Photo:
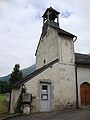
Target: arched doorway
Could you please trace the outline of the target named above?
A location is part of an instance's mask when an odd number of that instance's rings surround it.
[[[90,84],[86,82],[85,82],[81,84],[80,87],[80,93],[81,101],[81,105],[85,106],[90,105]]]

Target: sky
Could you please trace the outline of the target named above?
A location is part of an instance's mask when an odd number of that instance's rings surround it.
[[[46,9],[51,6],[55,9],[60,12],[60,16],[59,18],[60,24],[60,28],[61,28],[72,33],[77,36],[77,40],[75,43],[75,52],[78,52],[88,54],[90,53],[90,35],[89,37],[90,31],[90,1],[88,0],[0,0],[0,76],[4,76],[10,74],[15,64],[20,64],[21,69],[29,67],[33,64],[35,63],[35,52],[40,36],[42,28],[43,23],[42,20],[42,16]]]

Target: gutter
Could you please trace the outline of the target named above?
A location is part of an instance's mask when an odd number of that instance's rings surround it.
[[[77,109],[79,109],[79,105],[78,96],[78,85],[77,72],[77,65],[75,65],[75,72],[76,84],[76,105]]]
[[[75,36],[73,41],[74,43],[77,39],[77,36]]]

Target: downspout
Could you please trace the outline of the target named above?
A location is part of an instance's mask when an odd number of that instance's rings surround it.
[[[76,84],[76,106],[78,110],[79,108],[79,106],[78,101],[79,103],[78,98],[78,85],[77,72],[77,65],[75,63],[75,72]]]
[[[75,72],[76,84],[76,108],[79,109],[79,105],[78,96],[78,84],[77,71],[77,64],[75,62]],[[74,43],[77,39],[77,36],[75,36],[73,40]]]
[[[77,36],[76,35],[73,39],[73,43],[74,42],[77,40]]]

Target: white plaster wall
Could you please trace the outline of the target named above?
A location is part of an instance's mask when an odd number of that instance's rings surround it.
[[[81,104],[80,93],[80,85],[85,82],[86,82],[90,83],[90,67],[86,66],[85,68],[85,66],[81,66],[80,68],[80,65],[77,69],[77,73],[78,85],[78,95],[79,101],[79,105],[81,108]]]
[[[59,36],[58,37],[58,44],[59,52],[60,60],[62,63],[69,64],[74,64],[75,59],[74,56],[74,46],[73,39],[69,37]]]
[[[38,88],[38,84],[39,80],[50,80],[52,81],[51,84],[52,95],[50,96],[54,96],[51,99],[51,110],[56,110],[65,109],[69,107],[75,108],[76,100],[76,96],[75,79],[75,67],[72,65],[70,65],[72,66],[63,64],[57,63],[53,65],[52,68],[49,68],[32,79],[26,83],[25,84],[26,88],[27,86],[27,91],[28,93],[32,93],[32,94],[35,98],[32,103],[32,104],[34,107],[32,109],[33,112],[38,112],[39,110],[39,103]]]
[[[41,38],[39,46],[37,50],[36,59],[36,67],[39,68],[45,65],[46,64],[47,64],[59,57],[58,54],[58,35],[56,31],[50,27],[48,27],[48,31],[46,35],[43,37],[45,38]],[[46,63],[44,65],[44,61],[45,59]]]
[[[18,98],[20,94],[20,88],[14,88],[13,90],[12,88],[11,99],[10,112],[10,113],[14,113],[14,109],[17,102]]]
[[[53,28],[49,27],[48,28],[47,34],[43,37],[45,38],[39,38],[41,39],[39,43],[38,50],[37,48],[36,61],[36,67],[39,68],[49,63],[57,58],[60,58],[60,60],[62,63],[69,64],[73,64],[73,66],[75,61],[74,54],[74,46],[73,39],[69,37],[65,37],[61,35],[58,35],[57,30],[56,32]],[[44,61],[45,59],[46,63],[44,65]]]

